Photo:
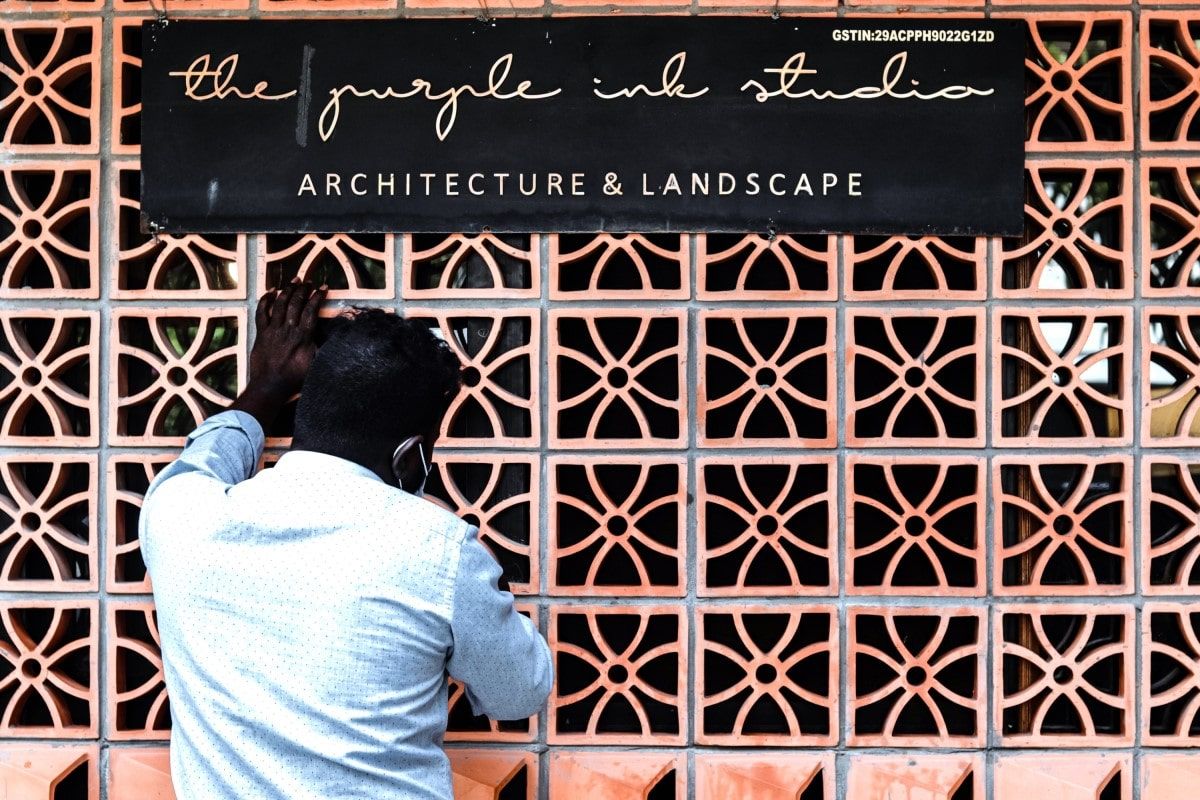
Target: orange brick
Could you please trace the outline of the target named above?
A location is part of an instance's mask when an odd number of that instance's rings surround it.
[[[852,594],[982,596],[986,591],[984,525],[986,516],[983,460],[971,457],[910,457],[882,458],[851,456],[848,461],[846,543],[847,591]]]
[[[614,758],[614,752],[552,751],[549,758],[549,796],[555,800],[566,800],[585,797],[589,800],[642,800],[653,796],[654,790],[666,791],[665,796],[680,798],[684,797],[686,781],[686,763],[683,755],[661,750],[652,752],[636,753],[623,752]]]
[[[1054,444],[1078,447],[1114,447],[1132,443],[1132,315],[1129,307],[1053,307],[1035,308],[997,307],[993,309],[992,390],[993,442],[1002,447],[1025,447]]]
[[[93,455],[28,455],[0,457],[0,521],[0,550],[0,589],[10,591],[91,591],[97,588],[97,462]]]
[[[10,161],[0,165],[0,218],[6,218],[0,230],[0,298],[22,299],[67,298],[93,299],[99,296],[99,163],[95,161]]]
[[[834,797],[835,770],[832,756],[753,754],[726,755],[705,754],[695,756],[696,800],[726,800],[733,797],[742,800],[794,800],[808,797],[810,792],[826,798]]]
[[[824,310],[798,312],[741,310],[733,311],[702,311],[699,321],[697,409],[699,415],[698,436],[700,446],[752,447],[831,446],[836,442],[835,312]]]
[[[1003,746],[1070,747],[1126,747],[1133,741],[1134,618],[1132,605],[1095,604],[1073,604],[1000,606],[993,609],[993,682],[995,723]]]
[[[984,768],[982,756],[976,754],[883,756],[853,754],[850,759],[847,777],[846,800],[946,800],[956,800],[962,796],[978,798],[984,797]]]
[[[22,156],[42,153],[97,154],[100,146],[101,22],[98,18],[72,17],[70,12],[87,8],[84,3],[60,3],[63,18],[32,21],[7,20],[0,25],[0,72],[5,73],[7,87],[0,90],[0,144],[9,154]],[[29,3],[31,11],[44,5]],[[8,11],[11,3],[5,3],[2,10]]]
[[[856,307],[847,313],[845,333],[846,347],[847,443],[853,446],[875,446],[896,447],[930,445],[961,447],[981,446],[984,436],[984,318],[981,309],[917,310]]]
[[[559,300],[642,299],[660,300],[685,299],[689,296],[688,262],[688,241],[686,236],[673,234],[552,234],[549,238],[550,298]]]
[[[696,740],[699,744],[730,746],[829,746],[838,740],[838,716],[835,695],[838,685],[838,619],[836,609],[826,605],[740,606],[732,607],[709,607],[698,610],[695,666]]]
[[[446,235],[430,234],[410,234],[405,236],[402,246],[402,294],[408,299],[536,298],[540,296],[540,239],[539,235],[461,234]]]
[[[549,591],[553,595],[652,596],[683,596],[686,591],[686,566],[689,561],[686,543],[687,476],[676,459],[621,457],[556,457],[549,460],[550,532]]]
[[[781,235],[770,238],[757,234],[717,234],[709,233],[696,236],[697,285],[696,296],[702,300],[754,300],[781,301],[834,300],[837,296],[836,271],[837,237],[820,235]]]
[[[1133,297],[1133,213],[1134,203],[1133,172],[1126,159],[1076,159],[1030,160],[1025,169],[1024,235],[1019,238],[993,239],[994,293],[1000,298],[1067,299],[1128,299]]]
[[[553,744],[683,744],[686,734],[687,618],[678,606],[637,606],[560,606],[551,609],[549,643],[555,657],[556,685],[549,701],[548,740]]]
[[[1061,798],[1078,798],[1082,800],[1133,800],[1132,785],[1132,760],[1128,755],[1114,754],[1079,754],[1068,755],[1044,754],[1000,755],[994,767],[994,800],[1024,800],[1030,797]]]
[[[618,446],[633,448],[681,448],[687,443],[689,422],[685,375],[687,356],[687,320],[684,311],[664,310],[579,309],[550,311],[550,447],[566,449]]]
[[[0,446],[93,447],[98,444],[99,399],[98,370],[100,317],[96,311],[57,310],[0,311],[0,373],[8,376],[0,387]]]
[[[41,745],[12,743],[0,745],[0,785],[6,789],[6,796],[12,800],[43,800],[69,796],[74,800],[100,800],[99,766],[100,758],[99,747],[95,745]]]
[[[852,608],[848,616],[850,744],[857,746],[978,747],[985,743],[984,684],[987,624],[982,608],[933,608],[909,607]]]
[[[838,465],[836,458],[820,456],[741,456],[704,458],[697,461],[697,545],[699,549],[697,592],[700,596],[836,595],[839,578],[836,566]]]
[[[170,772],[169,750],[165,747],[134,748],[126,747],[113,747],[108,749],[107,797],[111,800],[176,800]]]
[[[113,312],[109,360],[114,389],[109,394],[109,437],[112,444],[181,446],[186,435],[210,415],[229,406],[245,381],[246,359],[246,310],[239,308],[183,308],[149,309],[124,307]]]
[[[95,600],[68,600],[6,601],[0,607],[0,662],[7,674],[6,683],[12,686],[0,702],[0,736],[12,738],[95,738],[98,726],[97,700],[99,692],[97,666],[98,634],[98,606]]]

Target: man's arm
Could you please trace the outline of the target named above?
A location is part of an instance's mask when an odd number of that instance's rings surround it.
[[[312,335],[324,288],[314,290],[308,285],[295,281],[282,290],[269,292],[260,299],[256,315],[256,340],[250,356],[249,378],[245,389],[228,410],[215,414],[189,435],[182,454],[158,475],[148,489],[143,504],[148,505],[152,495],[168,480],[186,474],[198,474],[226,486],[235,485],[252,475],[262,454],[265,431],[283,405],[299,390],[316,350]]]
[[[502,569],[479,538],[477,528],[470,526],[462,547],[453,603],[452,632],[455,644],[448,664],[449,675],[465,684],[467,696],[475,713],[503,720],[523,719],[539,712],[550,692],[553,681],[553,668],[549,647],[532,622],[514,609],[512,594],[497,588]]]

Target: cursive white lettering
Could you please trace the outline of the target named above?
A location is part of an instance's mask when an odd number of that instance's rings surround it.
[[[661,76],[661,88],[651,90],[645,83],[640,83],[632,87],[622,88],[612,92],[604,92],[597,88],[593,88],[593,93],[600,98],[606,100],[633,98],[640,93],[648,97],[673,97],[685,99],[691,99],[702,96],[709,91],[709,87],[689,92],[682,82],[682,75],[686,60],[686,51],[680,51],[670,58],[664,66]],[[598,84],[602,82],[600,78],[593,78],[593,82]]]
[[[340,118],[342,96],[348,94],[357,97],[368,97],[376,100],[393,99],[405,99],[420,96],[428,100],[442,102],[435,121],[435,131],[438,139],[444,141],[454,126],[457,117],[460,96],[468,94],[478,98],[537,100],[553,97],[563,91],[559,89],[540,93],[530,92],[532,81],[522,80],[511,91],[503,88],[511,70],[514,56],[510,52],[495,61],[489,71],[487,85],[481,89],[467,83],[437,92],[429,81],[418,77],[411,81],[411,89],[398,91],[390,85],[381,89],[362,89],[349,83],[330,90],[330,98],[325,105],[318,120],[318,131],[323,141],[327,141],[334,133]]]
[[[867,85],[841,92],[828,89],[809,88],[794,92],[793,88],[801,75],[815,75],[818,71],[805,68],[806,55],[803,51],[790,56],[782,67],[763,69],[764,73],[776,75],[778,79],[778,86],[770,89],[760,81],[753,79],[747,81],[741,86],[741,91],[755,90],[754,99],[760,104],[778,96],[793,99],[836,100],[874,100],[883,98],[929,100],[939,99],[959,100],[974,96],[988,96],[994,93],[994,89],[981,89],[966,85],[954,84],[927,93],[915,88],[904,90],[897,89],[907,65],[908,51],[901,51],[890,58],[883,68],[880,86]],[[909,83],[914,87],[919,85],[918,81],[910,79]]]

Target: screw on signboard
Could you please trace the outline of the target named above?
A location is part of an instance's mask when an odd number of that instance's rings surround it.
[[[161,7],[157,6],[155,0],[149,0],[150,9],[155,12],[157,22],[165,26],[169,23],[169,20],[166,5],[167,0],[162,0],[162,4]]]

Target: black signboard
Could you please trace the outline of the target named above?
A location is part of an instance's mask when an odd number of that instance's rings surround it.
[[[1016,235],[1020,233],[1023,147],[1023,34],[1018,20],[622,17],[500,20],[154,21],[143,26],[142,205],[147,225],[165,231],[745,231]]]

